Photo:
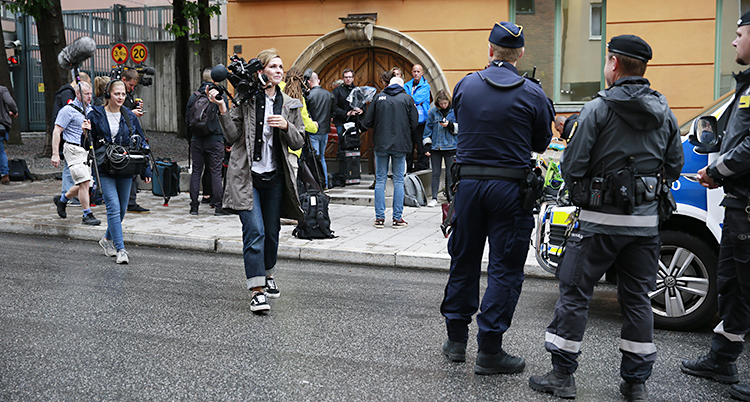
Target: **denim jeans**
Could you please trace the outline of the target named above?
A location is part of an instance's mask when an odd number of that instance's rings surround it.
[[[116,249],[120,250],[124,249],[124,243],[121,223],[126,213],[132,180],[132,176],[114,176],[100,175],[102,190],[107,212],[107,230],[105,236],[107,240],[112,240]]]
[[[199,190],[201,182],[201,176],[204,171],[204,165],[209,169],[211,181],[211,188],[209,194],[212,194],[212,205],[217,208],[221,208],[222,204],[223,190],[221,173],[225,150],[223,142],[219,141],[211,141],[193,140],[190,145],[191,153],[193,161],[193,168],[190,181],[190,189],[191,207],[198,207],[200,203],[199,194]],[[204,196],[207,190],[204,186]]]
[[[0,133],[0,177],[4,176],[9,174],[9,165],[7,155],[5,151],[4,142],[3,138],[1,136],[5,133]]]
[[[238,211],[242,225],[243,237],[243,255],[248,289],[265,286],[266,277],[272,275],[277,259],[279,239],[281,206],[284,189],[284,175],[278,174],[268,182],[253,174],[253,209]]]
[[[69,189],[75,184],[73,180],[66,160],[63,160],[62,183],[61,191],[62,195],[66,194]]]
[[[322,164],[326,187],[328,186],[327,167],[325,159],[325,151],[327,144],[328,136],[327,132],[323,134],[311,134],[310,136],[311,144],[316,153],[320,156]]]
[[[385,190],[389,165],[389,160],[392,164],[393,180],[394,189],[393,200],[393,219],[398,220],[402,219],[404,195],[404,178],[406,166],[406,153],[398,152],[387,152],[375,151],[376,163],[376,181],[374,190],[376,219],[385,219]]]

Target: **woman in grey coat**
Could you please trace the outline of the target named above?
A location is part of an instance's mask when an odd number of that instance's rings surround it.
[[[266,298],[278,298],[280,293],[273,276],[277,256],[280,226],[280,218],[302,219],[303,215],[299,202],[293,165],[297,158],[290,156],[290,149],[300,149],[304,142],[304,131],[301,112],[302,103],[282,93],[278,86],[284,75],[283,64],[275,49],[266,49],[257,56],[265,67],[258,73],[267,75],[268,83],[265,88],[246,102],[229,108],[222,98],[217,98],[218,93],[216,89],[207,90],[209,99],[219,106],[219,118],[226,140],[232,144],[226,179],[223,207],[226,211],[239,214],[243,232],[243,253],[248,289],[252,291],[250,310],[257,314],[267,313],[270,309]]]

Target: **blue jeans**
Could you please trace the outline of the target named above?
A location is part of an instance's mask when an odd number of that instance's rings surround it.
[[[269,181],[263,180],[253,173],[253,209],[238,211],[242,225],[243,237],[243,255],[248,289],[265,286],[266,277],[272,275],[277,258],[279,239],[281,206],[284,189],[284,175],[278,174]]]
[[[62,174],[62,187],[61,189],[62,195],[65,195],[67,192],[75,183],[72,177],[66,160],[63,160],[63,166],[64,166]]]
[[[100,175],[101,185],[103,192],[103,196],[107,212],[107,230],[105,236],[107,240],[112,240],[116,249],[120,250],[124,249],[124,243],[121,223],[126,213],[132,180],[132,176],[114,176]]]
[[[327,167],[325,157],[325,151],[327,144],[328,136],[327,132],[323,134],[311,134],[310,136],[311,144],[316,153],[320,156],[322,164],[326,187],[328,186]]]
[[[376,181],[374,190],[376,219],[385,219],[385,190],[389,165],[389,161],[392,162],[393,183],[394,187],[393,202],[393,219],[398,220],[402,219],[404,195],[404,178],[406,167],[406,153],[398,152],[387,152],[375,151],[376,163]]]
[[[3,133],[1,134],[0,135],[0,177],[4,176],[9,174],[9,167],[7,155],[5,151],[3,138],[1,137]]]

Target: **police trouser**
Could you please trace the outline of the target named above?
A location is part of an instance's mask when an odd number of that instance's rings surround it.
[[[482,300],[481,311],[477,316],[479,350],[494,354],[501,350],[503,333],[508,330],[520,293],[524,278],[523,271],[528,250],[533,221],[531,213],[523,211],[520,206],[521,197],[518,182],[499,180],[479,180],[461,179],[455,198],[454,229],[449,240],[448,249],[451,256],[450,274],[440,311],[446,319],[448,338],[452,341],[466,343],[468,338],[468,326],[479,306],[481,264],[485,241],[490,243],[487,288]]]
[[[647,237],[595,234],[578,231],[573,233],[568,241],[558,269],[560,295],[555,307],[554,317],[545,334],[545,347],[552,355],[552,363],[556,370],[569,373],[575,372],[583,335],[587,324],[589,305],[595,285],[613,264],[617,270],[618,299],[623,322],[621,333],[620,349],[622,353],[621,375],[627,382],[644,383],[649,377],[657,354],[653,341],[653,314],[648,292],[655,289],[660,244],[659,236]]]
[[[750,330],[750,224],[747,213],[740,209],[726,208],[717,269],[718,298],[719,314],[721,321],[714,330],[715,335],[712,341],[712,349],[718,361],[725,362],[735,361],[743,349],[743,338]]]

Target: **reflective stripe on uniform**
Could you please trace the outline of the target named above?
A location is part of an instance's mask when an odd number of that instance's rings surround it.
[[[658,215],[645,216],[635,215],[628,215],[610,214],[585,210],[581,210],[579,216],[579,221],[584,221],[599,224],[613,226],[638,227],[653,227],[658,225]]]
[[[726,177],[734,175],[737,172],[735,172],[728,168],[725,162],[726,156],[728,154],[724,154],[719,157],[715,164],[715,166],[717,170],[721,175]]]
[[[559,349],[567,352],[574,353],[579,353],[580,349],[581,343],[580,341],[574,341],[568,340],[546,331],[545,336],[545,341],[554,345]]]
[[[714,328],[713,332],[717,334],[720,334],[727,338],[729,341],[734,342],[744,342],[744,334],[734,334],[726,332],[724,329],[723,321],[722,321]]]
[[[657,352],[654,343],[650,342],[638,342],[621,339],[620,345],[620,349],[623,351],[637,354],[642,355],[646,355],[651,354]]]

